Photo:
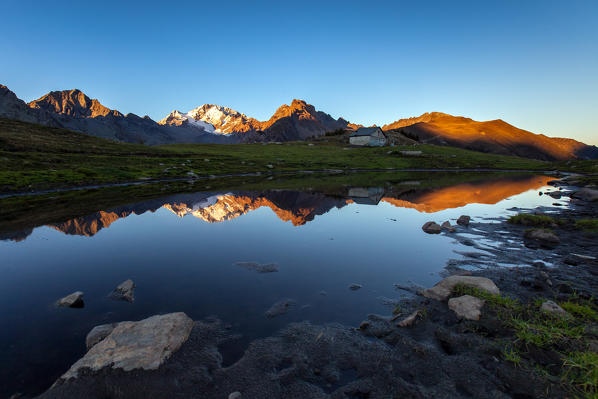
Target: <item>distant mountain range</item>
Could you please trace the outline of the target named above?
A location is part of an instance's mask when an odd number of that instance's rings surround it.
[[[95,99],[91,99],[79,90],[53,91],[34,101],[26,104],[5,86],[0,85],[0,116],[55,127],[59,127],[113,140],[151,145],[173,143],[244,143],[270,141],[290,141],[301,140],[339,130],[352,131],[362,126],[350,123],[342,118],[335,119],[302,100],[293,100],[290,105],[281,105],[268,121],[261,121],[220,105],[205,104],[186,112],[175,110],[157,122],[147,116],[141,117],[131,113],[125,115],[118,111],[107,108]],[[452,146],[484,152],[525,157],[545,160],[598,159],[598,148],[571,139],[553,138],[519,129],[501,120],[482,122],[437,112],[432,112],[416,117],[398,120],[390,124],[383,126],[383,130],[422,143]]]

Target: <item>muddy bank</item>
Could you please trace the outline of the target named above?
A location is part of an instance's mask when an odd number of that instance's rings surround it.
[[[159,369],[124,371],[107,367],[98,371],[82,370],[77,378],[59,381],[41,398],[173,398],[225,398],[233,392],[240,392],[243,398],[447,398],[462,397],[491,398],[563,398],[571,395],[560,377],[558,366],[562,360],[556,350],[530,346],[517,355],[523,358],[518,364],[505,356],[505,349],[521,339],[505,324],[501,314],[487,302],[478,321],[460,320],[446,303],[418,295],[421,287],[398,287],[399,291],[406,294],[395,309],[394,315],[370,315],[359,327],[334,324],[314,325],[307,322],[291,324],[275,336],[252,342],[244,353],[231,354],[228,350],[239,337],[219,319],[196,321],[187,341]],[[496,283],[502,296],[518,300],[523,305],[546,299],[562,302],[577,298],[591,301],[598,284],[598,248],[596,234],[577,229],[574,222],[561,224],[551,228],[561,241],[555,248],[543,248],[524,241],[524,233],[530,226],[508,224],[503,220],[474,220],[467,226],[456,226],[456,232],[442,232],[471,247],[471,251],[463,252],[447,263],[446,274],[488,277]],[[578,201],[565,211],[555,208],[534,210],[566,220],[594,217],[598,214],[598,203]],[[409,327],[399,327],[396,323],[419,310],[418,314]],[[575,188],[564,186],[564,195]],[[588,327],[595,328],[593,322],[588,321]]]

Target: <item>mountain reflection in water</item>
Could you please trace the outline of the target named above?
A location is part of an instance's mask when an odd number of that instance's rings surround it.
[[[73,218],[60,223],[49,224],[48,226],[66,234],[73,235],[92,236],[116,221],[133,214],[138,215],[164,208],[181,217],[190,215],[210,223],[216,223],[231,220],[262,207],[269,207],[283,222],[290,222],[295,226],[301,226],[328,212],[334,208],[341,208],[351,203],[376,205],[381,201],[398,207],[415,209],[419,212],[430,213],[461,207],[471,203],[486,204],[495,204],[507,198],[545,185],[555,178],[535,175],[515,175],[497,179],[455,184],[450,186],[438,188],[423,188],[420,181],[406,181],[390,187],[349,187],[332,195],[314,191],[273,190],[261,191],[201,192],[190,194],[180,194],[100,211],[89,215]],[[10,234],[4,234],[4,239],[21,241],[31,234],[34,229],[31,228]]]

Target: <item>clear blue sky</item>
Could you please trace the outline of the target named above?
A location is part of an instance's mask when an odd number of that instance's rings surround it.
[[[428,111],[440,111],[481,120],[502,119],[524,129],[553,136],[571,137],[598,145],[598,1],[482,1],[390,2],[374,1],[322,1],[268,2],[254,1],[170,2],[156,5],[149,1],[83,2],[3,0],[0,5],[0,81],[27,102],[53,90],[77,88],[111,108],[160,119],[173,109],[186,111],[204,103],[221,104],[262,120],[269,118],[278,106],[299,97],[336,117],[341,116],[355,123],[382,124]]]

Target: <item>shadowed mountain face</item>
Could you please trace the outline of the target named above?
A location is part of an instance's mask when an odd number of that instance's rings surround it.
[[[554,138],[536,134],[517,128],[501,120],[481,122],[466,118],[435,112],[424,114],[418,117],[399,120],[383,127],[385,131],[393,130],[419,142],[431,144],[452,146],[479,151],[507,155],[513,155],[544,160],[591,159],[598,159],[598,147],[590,146],[572,139]]]
[[[498,179],[457,184],[448,187],[419,189],[417,181],[387,189],[380,187],[357,187],[345,188],[344,194],[340,193],[334,196],[312,191],[275,190],[261,192],[247,191],[225,192],[203,192],[177,195],[99,211],[92,214],[67,220],[63,222],[49,224],[48,226],[69,235],[93,236],[103,229],[109,227],[120,219],[155,211],[161,208],[167,209],[179,217],[190,215],[209,223],[219,223],[232,220],[263,207],[270,208],[281,221],[291,223],[295,226],[302,226],[335,208],[340,209],[350,204],[376,205],[381,201],[397,207],[414,209],[420,212],[431,213],[453,208],[459,208],[471,203],[488,204],[495,204],[504,199],[545,185],[554,178],[543,176],[533,176],[525,175]],[[0,239],[17,241],[21,241],[31,234],[35,226],[28,227],[20,231],[0,234]]]

